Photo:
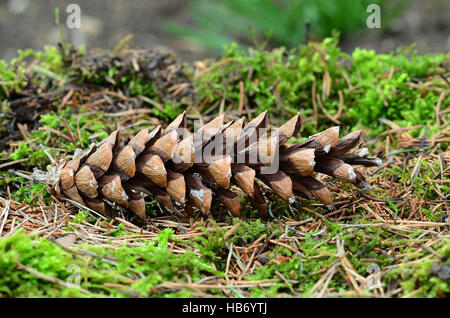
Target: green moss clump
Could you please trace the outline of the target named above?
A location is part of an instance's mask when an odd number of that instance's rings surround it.
[[[404,289],[402,292],[402,296],[411,295],[414,297],[450,297],[450,287],[448,275],[448,268],[450,265],[450,240],[445,238],[438,245],[436,252],[441,255],[441,259],[436,259],[436,256],[415,263],[402,265],[398,268],[393,270],[387,275],[390,280],[398,280],[400,284]],[[439,271],[441,271],[440,266],[447,267],[447,273],[440,277]]]
[[[18,57],[14,59],[9,63],[0,59],[0,99],[7,97],[11,91],[19,92],[28,85],[34,82],[38,84],[42,87],[45,87],[49,80],[53,80],[56,82],[64,82],[67,78],[66,73],[67,69],[63,61],[63,57],[57,47],[51,46],[45,46],[43,51],[23,50],[18,50]],[[36,64],[32,67],[33,77],[26,73],[26,66],[25,61],[31,59],[36,60]]]
[[[144,53],[136,59],[128,53],[107,53],[91,56],[72,50],[61,52],[56,47],[45,47],[43,52],[19,51],[19,57],[10,63],[0,62],[0,84],[2,88],[0,98],[8,96],[9,92],[16,92],[28,86],[34,81],[42,88],[50,81],[60,87],[69,80],[122,92],[128,92],[130,96],[145,96],[162,106],[152,107],[155,115],[167,121],[172,119],[185,108],[197,108],[202,112],[212,109],[218,113],[220,101],[224,100],[228,109],[237,109],[241,98],[241,82],[245,96],[243,114],[248,110],[260,112],[268,110],[275,124],[280,124],[300,110],[305,119],[303,135],[310,135],[338,123],[347,131],[366,127],[374,137],[386,128],[377,121],[382,117],[393,121],[403,127],[419,125],[424,127],[409,132],[415,137],[421,135],[427,125],[429,136],[440,130],[436,124],[435,107],[447,84],[441,75],[449,71],[450,56],[443,54],[429,54],[419,57],[413,47],[403,48],[389,54],[377,54],[373,51],[356,48],[351,55],[341,51],[338,45],[338,38],[336,34],[320,43],[312,43],[289,50],[282,48],[271,51],[251,49],[247,52],[240,50],[236,44],[230,45],[219,59],[207,61],[206,68],[195,69],[191,66],[181,64],[172,56],[152,52]],[[25,74],[25,61],[28,57],[39,60],[30,74]],[[441,102],[441,109],[450,103],[448,94]],[[188,85],[175,95],[177,85]]]
[[[252,221],[244,221],[235,217],[233,220],[233,225],[240,223],[238,227],[231,238],[231,242],[234,244],[245,245],[250,242],[254,241],[260,237],[265,234],[268,235],[270,231],[267,223],[264,222],[259,219]]]
[[[69,107],[58,114],[54,112],[43,114],[40,119],[40,125],[43,129],[33,131],[27,139],[19,144],[17,150],[10,154],[11,160],[17,160],[25,158],[31,159],[23,164],[26,166],[44,168],[51,162],[49,158],[41,147],[45,147],[49,154],[54,158],[58,158],[63,153],[72,152],[77,148],[84,149],[90,145],[94,140],[104,140],[112,130],[113,124],[99,113],[82,116],[85,110],[81,108],[77,114],[71,112]],[[69,139],[63,137],[63,136],[44,129],[48,128],[58,131],[66,136],[71,136],[68,130],[61,118],[65,119],[74,138],[74,143]]]
[[[429,135],[439,131],[435,124],[436,119],[434,108],[447,84],[439,75],[448,71],[450,56],[442,54],[428,54],[420,57],[412,47],[407,48],[388,54],[378,54],[370,50],[357,49],[350,55],[343,53],[338,46],[338,41],[336,37],[326,39],[321,43],[312,43],[289,51],[283,48],[272,51],[251,50],[247,52],[239,50],[236,44],[229,46],[219,60],[211,62],[206,73],[193,78],[198,87],[197,103],[207,99],[209,104],[214,104],[225,98],[236,110],[240,97],[240,82],[243,83],[247,106],[260,112],[268,110],[274,120],[282,121],[300,111],[306,120],[303,130],[303,135],[312,134],[336,124],[329,117],[338,114],[340,103],[340,94],[342,93],[342,112],[338,119],[346,130],[361,128],[369,128],[374,136],[385,129],[377,120],[382,117],[392,120],[402,126],[425,125],[429,127]],[[411,132],[415,137],[424,132],[424,128]],[[319,123],[315,123],[315,107],[319,116]],[[312,93],[314,86],[316,97],[314,104]],[[448,96],[444,99],[443,104],[449,104]]]
[[[170,297],[171,294],[160,295],[153,287],[159,284],[169,281],[186,281],[186,275],[190,276],[194,280],[199,280],[204,274],[217,275],[223,275],[203,259],[198,257],[189,250],[184,254],[174,254],[169,249],[168,243],[174,230],[164,229],[155,240],[148,241],[145,245],[131,248],[126,246],[114,249],[97,246],[82,245],[75,250],[85,249],[91,253],[84,256],[68,252],[50,241],[43,239],[37,239],[20,233],[0,240],[0,270],[2,274],[0,278],[0,295],[11,297],[101,297],[158,296]],[[59,279],[59,283],[51,282],[29,271],[22,269],[21,264],[48,277]],[[66,283],[76,284],[77,280],[80,288],[63,286]],[[189,295],[189,291],[182,291],[181,295]],[[93,252],[97,257],[88,259]],[[117,260],[107,262],[107,258]],[[115,285],[124,287],[118,289]]]

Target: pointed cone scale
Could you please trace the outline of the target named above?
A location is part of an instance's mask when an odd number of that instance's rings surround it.
[[[327,153],[331,150],[331,148],[336,146],[338,142],[339,134],[339,126],[335,126],[328,129],[312,136],[323,148],[326,154]]]
[[[245,124],[245,117],[242,117],[227,128],[224,130],[223,134],[229,143],[234,145],[237,141],[242,132],[244,124]]]
[[[216,160],[215,160],[209,165],[208,170],[215,180],[217,184],[218,185],[223,188],[227,190],[230,186],[231,170],[231,158],[230,156],[226,156],[220,159]]]
[[[199,128],[199,129],[197,133],[207,134],[205,135],[213,136],[217,133],[223,124],[224,119],[224,115],[219,115],[206,124]]]
[[[323,188],[316,190],[312,190],[310,191],[313,196],[318,200],[324,204],[328,206],[329,206],[333,204],[332,195],[328,188],[324,186]]]
[[[140,188],[133,186],[135,185],[129,185],[131,186],[135,189],[139,191],[141,191],[152,196],[161,204],[168,209],[172,211],[173,207],[172,201],[170,196],[165,189],[162,189],[158,187],[153,185],[145,186],[144,189],[138,189]]]
[[[72,167],[65,166],[62,170],[60,174],[60,186],[62,190],[65,190],[71,188],[74,184],[74,169],[70,168]]]
[[[125,147],[115,156],[114,161],[114,165],[119,171],[123,173],[122,180],[127,180],[135,175],[136,171],[136,167],[135,163],[136,155],[133,149],[130,145],[128,145]]]
[[[290,177],[281,171],[277,171],[276,173],[272,174],[260,174],[259,177],[264,183],[272,189],[274,193],[278,195],[282,199],[290,204],[294,204],[293,189],[292,182]]]
[[[167,187],[166,189],[172,199],[184,205],[186,201],[186,185],[183,174],[169,170],[167,172]]]
[[[223,189],[217,189],[217,195],[218,195],[221,202],[227,207],[231,214],[231,215],[236,217],[240,216],[240,201],[239,196],[235,193],[229,190]]]
[[[89,198],[94,198],[98,196],[97,188],[98,188],[97,182],[89,166],[85,165],[76,173],[75,178],[75,183],[79,191]]]
[[[131,190],[126,190],[126,192],[129,198],[128,203],[128,208],[136,214],[142,221],[146,221],[145,201],[143,197],[136,193]]]
[[[119,131],[117,130],[112,133],[109,136],[99,148],[91,155],[86,159],[86,164],[89,165],[94,174],[95,178],[98,178],[108,171],[109,168],[113,159],[113,154],[117,151],[119,139]]]
[[[324,173],[333,176],[339,179],[347,182],[354,183],[356,178],[356,175],[352,166],[348,164],[341,160],[334,158],[326,157],[320,159],[317,164],[316,171]]]
[[[60,174],[56,183],[58,189],[55,188],[60,195],[60,189],[67,189],[73,186],[74,182],[74,177],[75,171],[77,171],[80,165],[82,155],[82,151],[77,148],[74,154],[73,159],[63,164],[62,163]]]
[[[312,176],[314,171],[315,163],[316,165],[315,158],[315,149],[305,148],[307,149],[300,149],[294,152],[286,158],[297,173],[303,176]]]
[[[362,139],[362,132],[361,130],[357,130],[345,136],[337,142],[337,144],[331,149],[330,154],[331,155],[335,157],[346,153],[358,144]]]
[[[180,172],[184,171],[193,166],[194,162],[194,148],[193,144],[194,140],[194,135],[191,134],[179,142],[178,143],[175,150],[174,155],[172,159],[172,164],[173,164],[172,168],[177,171]]]
[[[220,132],[223,127],[223,123],[224,115],[220,115],[212,120],[208,123],[198,129],[198,130],[194,135],[194,149],[196,153],[202,151],[203,147],[207,144]]]
[[[262,128],[266,128],[268,127],[267,116],[267,111],[264,111],[264,112],[260,114],[255,118],[248,123],[244,128],[242,132],[241,137],[247,137],[255,133],[258,133],[257,129]]]
[[[146,143],[149,141],[149,134],[148,129],[143,129],[130,140],[128,144],[133,150],[135,154],[135,156],[137,156],[145,150]]]
[[[137,161],[137,169],[145,176],[149,179],[156,185],[162,188],[166,187],[167,183],[167,172],[164,164],[162,160],[158,155],[151,154],[147,154],[139,157]]]
[[[63,189],[62,192],[66,197],[83,205],[85,205],[85,204],[78,191],[76,186],[74,184],[73,186],[67,189]]]
[[[212,199],[212,194],[211,190],[205,187],[206,188],[196,189],[190,189],[189,191],[189,195],[191,199],[192,199],[195,206],[200,209],[200,211],[204,214],[209,214],[210,212],[211,205]]]
[[[160,125],[159,125],[149,133],[147,137],[147,140],[145,144],[145,148],[143,151],[143,153],[148,153],[153,145],[162,135],[162,129]]]
[[[77,171],[79,167],[81,159],[81,156],[78,156],[72,160],[66,163],[65,167],[69,167],[73,169],[75,171]]]
[[[267,133],[268,122],[267,121],[267,111],[260,114],[255,118],[248,123],[243,129],[241,134],[237,142],[237,150],[242,151],[250,145],[256,142],[259,137]]]
[[[165,134],[169,133],[171,130],[181,128],[185,128],[186,126],[186,113],[185,111],[179,115],[167,126],[165,130]]]
[[[351,165],[344,163],[343,164],[336,168],[333,172],[333,176],[339,179],[343,180],[347,182],[354,183],[356,178],[356,173],[355,175],[354,169]]]
[[[253,195],[249,197],[252,204],[263,217],[267,217],[269,215],[268,210],[268,206],[264,196],[262,193],[260,188],[256,181],[254,181],[254,185],[253,186],[254,190]]]
[[[234,180],[236,184],[243,192],[249,196],[252,196],[254,191],[254,184],[256,172],[252,169],[245,165],[241,164],[235,164],[233,163],[231,167],[232,167],[232,172]]]
[[[71,188],[74,184],[74,177],[75,171],[77,171],[79,167],[81,159],[81,156],[75,154],[74,159],[67,162],[61,171],[59,177],[60,181],[59,185],[63,190]]]
[[[297,115],[292,118],[286,123],[282,125],[279,129],[279,144],[282,145],[288,140],[292,137],[298,133],[301,128],[302,124],[302,119],[300,113],[297,114]]]
[[[128,196],[122,186],[121,180],[119,175],[104,175],[98,180],[101,190],[101,194],[106,198],[118,204],[123,206],[128,207]]]
[[[270,166],[273,162],[277,155],[278,151],[278,136],[269,136],[265,135],[258,139],[258,143],[254,143],[240,152],[238,154],[238,160],[244,160],[250,165],[261,165]]]
[[[186,173],[188,174],[184,174],[185,180],[187,186],[187,190],[190,199],[195,206],[205,215],[210,213],[210,211],[212,200],[212,190],[204,186],[202,182],[190,174]]]
[[[101,199],[97,198],[90,199],[92,198],[88,198],[84,201],[86,201],[86,205],[93,210],[97,212],[106,217],[113,217],[113,214],[110,207]]]
[[[333,201],[332,199],[332,195],[328,188],[325,187],[322,182],[321,182],[313,177],[298,177],[297,180],[303,184],[311,193],[315,198],[326,205],[332,205]]]
[[[175,152],[177,146],[178,138],[178,134],[176,130],[171,130],[171,131],[164,135],[153,144],[152,149],[155,153],[159,155],[163,161],[164,162],[172,158]]]
[[[170,195],[167,193],[160,193],[155,195],[155,199],[161,204],[170,210],[173,210],[173,204]]]
[[[58,199],[62,199],[62,193],[61,191],[60,180],[57,180],[55,184],[54,191],[56,195],[56,196]]]
[[[262,141],[258,143],[258,156],[259,162],[260,162],[265,165],[271,165],[273,162],[277,153],[279,145],[278,142],[278,138],[275,137],[277,136],[272,136],[263,141],[262,139]]]
[[[300,193],[305,197],[309,199],[312,199],[313,197],[311,193],[302,183],[297,180],[296,179],[295,177],[291,176],[292,186],[293,184],[293,189],[295,193]]]

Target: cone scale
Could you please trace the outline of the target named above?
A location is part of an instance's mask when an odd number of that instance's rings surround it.
[[[212,201],[216,200],[226,207],[232,216],[240,216],[240,193],[247,197],[256,210],[263,216],[268,216],[268,202],[261,188],[267,188],[290,205],[295,201],[295,195],[317,200],[328,206],[332,205],[332,195],[325,185],[314,176],[318,172],[352,184],[362,189],[370,188],[364,177],[354,166],[376,166],[382,164],[379,158],[369,158],[366,147],[349,152],[362,142],[362,131],[355,131],[339,139],[339,127],[333,127],[312,136],[302,143],[288,144],[288,140],[300,131],[303,122],[299,113],[279,128],[269,128],[266,111],[248,123],[242,118],[226,123],[223,115],[216,117],[193,134],[186,131],[186,114],[182,113],[164,130],[159,126],[153,130],[143,129],[126,144],[121,145],[119,130],[114,131],[99,146],[95,146],[83,154],[65,163],[55,185],[55,192],[60,197],[66,197],[86,206],[106,216],[114,216],[114,207],[120,207],[145,222],[145,196],[151,196],[168,209],[183,207],[188,215],[195,209],[206,215],[210,215]]]

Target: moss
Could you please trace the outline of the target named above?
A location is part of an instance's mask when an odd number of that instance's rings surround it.
[[[414,195],[420,199],[435,200],[439,200],[440,198],[436,191],[443,193],[447,193],[450,191],[450,187],[444,183],[428,182],[435,177],[435,173],[440,171],[440,164],[439,159],[434,159],[436,160],[421,161],[420,168],[420,172],[413,178],[411,178],[413,170],[414,168],[395,166],[387,169],[380,173],[386,178],[391,179],[397,183],[407,185],[411,185],[411,190]],[[388,202],[389,206],[397,213],[398,213],[396,206],[392,202]],[[417,158],[413,158],[412,161],[414,163],[413,167],[417,166]]]
[[[27,139],[19,144],[17,150],[10,154],[10,158],[16,160],[26,158],[31,159],[23,164],[30,167],[36,166],[44,169],[51,161],[41,146],[45,148],[53,158],[57,158],[63,153],[72,152],[77,148],[85,149],[95,140],[104,140],[112,130],[113,123],[102,116],[102,114],[96,114],[82,115],[86,112],[82,107],[77,114],[73,112],[67,107],[58,114],[53,112],[42,115],[40,119],[40,125],[42,129],[33,131]],[[61,133],[60,135],[45,129],[48,128]],[[62,118],[67,122],[70,132],[64,123]],[[68,137],[73,136],[74,142]],[[48,148],[43,145],[51,145]]]
[[[303,117],[310,119],[304,122],[303,135],[310,135],[335,123],[327,117],[337,115],[341,105],[342,111],[338,119],[347,131],[363,127],[369,129],[373,137],[385,129],[377,120],[382,117],[392,120],[403,127],[421,125],[420,129],[411,130],[413,137],[423,134],[426,125],[430,135],[439,131],[436,121],[434,108],[447,84],[440,76],[448,71],[450,56],[442,54],[429,54],[419,57],[413,47],[403,48],[389,54],[377,54],[373,51],[358,48],[350,55],[343,53],[338,46],[338,38],[334,37],[325,39],[322,43],[312,43],[289,50],[282,48],[273,51],[257,50],[241,51],[235,43],[226,49],[220,59],[207,61],[207,68],[195,69],[189,65],[180,65],[174,57],[154,53],[142,55],[136,60],[123,53],[114,55],[108,52],[88,59],[81,53],[60,51],[54,47],[45,47],[43,52],[19,51],[19,57],[9,65],[2,61],[0,65],[0,76],[5,97],[11,91],[19,91],[27,85],[32,77],[42,88],[49,81],[60,86],[70,77],[81,83],[91,83],[114,90],[128,91],[131,96],[141,95],[151,98],[163,106],[163,111],[154,107],[155,115],[165,120],[170,120],[186,106],[194,106],[202,111],[213,108],[218,113],[220,101],[225,100],[228,108],[237,109],[240,98],[240,81],[243,85],[246,107],[259,111],[268,110],[276,125],[301,110]],[[178,97],[168,89],[178,84],[188,84],[189,89]],[[38,60],[31,74],[25,75],[26,61],[30,57]],[[314,107],[312,92],[313,85],[317,94]],[[196,91],[191,101],[189,95],[194,86]],[[442,105],[448,104],[448,96],[442,101]],[[174,78],[174,83],[166,82],[168,78]],[[315,108],[320,122],[316,122]],[[142,69],[136,72],[136,64]],[[343,100],[342,106],[340,101],[341,92]]]
[[[97,256],[90,259],[87,255],[82,257],[68,252],[48,240],[34,238],[20,233],[0,240],[0,252],[3,256],[0,260],[0,271],[4,274],[0,278],[0,294],[17,297],[126,297],[131,295],[160,296],[152,287],[167,281],[185,281],[188,274],[194,280],[199,280],[205,273],[220,275],[205,259],[199,258],[190,251],[185,254],[175,254],[169,251],[168,242],[173,232],[170,228],[161,232],[157,239],[148,241],[146,245],[131,248],[126,246],[114,249],[83,245],[75,250],[86,249]],[[45,280],[20,268],[19,263],[44,275],[59,279],[64,282],[73,282],[74,268],[80,276],[80,287],[88,292],[84,292],[78,288],[69,288]],[[125,286],[123,290],[116,290],[113,284]],[[105,262],[104,258],[116,259],[116,262]],[[189,292],[185,291],[176,294],[188,296]],[[171,297],[169,293],[164,297]]]
[[[0,90],[0,98],[3,98],[9,95],[11,89],[19,92],[33,81],[43,87],[45,87],[49,80],[51,80],[63,82],[66,78],[66,70],[61,53],[56,46],[44,46],[43,51],[23,50],[18,50],[18,57],[14,59],[8,64],[4,60],[0,60],[0,86],[3,90]],[[34,73],[32,77],[26,76],[25,68],[26,69],[25,61],[31,59],[36,60],[35,64],[32,69]]]
[[[13,200],[20,202],[25,202],[28,204],[32,203],[31,200],[41,193],[44,203],[49,204],[54,201],[50,198],[50,194],[45,184],[39,184],[41,183],[34,184],[30,187],[26,186],[23,181],[19,181],[20,187],[18,190],[11,193]]]
[[[197,100],[199,104],[206,98],[211,105],[224,98],[237,108],[240,97],[240,81],[243,82],[244,92],[250,108],[255,108],[259,111],[268,110],[272,118],[280,118],[280,123],[300,110],[305,118],[314,118],[314,107],[311,94],[313,85],[324,107],[331,116],[337,115],[339,107],[339,90],[343,97],[343,110],[339,119],[349,131],[361,127],[370,128],[372,136],[378,134],[385,129],[378,121],[381,116],[396,122],[403,127],[418,125],[427,125],[431,134],[438,132],[434,109],[440,96],[439,92],[425,90],[432,86],[442,90],[446,85],[445,81],[439,77],[448,67],[449,57],[443,54],[429,54],[419,57],[412,47],[406,48],[390,54],[377,54],[373,51],[357,48],[351,56],[341,52],[337,45],[337,38],[326,38],[321,44],[314,43],[291,50],[282,49],[271,51],[263,51],[251,50],[247,52],[239,50],[236,45],[229,46],[219,61],[211,61],[207,73],[193,78],[198,86]],[[312,134],[329,126],[332,122],[317,105],[320,118],[317,128],[314,120],[306,121],[303,130],[303,134]],[[432,76],[432,80],[424,82],[422,90],[410,85],[413,79],[422,79]],[[424,132],[423,128],[411,132],[415,137]]]
[[[258,219],[255,221],[247,221],[235,218],[233,220],[233,225],[240,224],[236,230],[233,234],[230,240],[233,244],[246,245],[250,242],[254,241],[263,235],[268,235],[270,232],[269,228],[270,224],[268,224]]]
[[[449,297],[450,293],[450,286],[448,277],[439,277],[439,263],[443,266],[447,266],[447,272],[450,265],[450,240],[445,238],[437,244],[436,252],[441,255],[441,259],[437,259],[435,255],[431,258],[426,259],[412,264],[404,264],[387,274],[389,279],[399,281],[400,285],[405,289],[401,292],[403,296],[410,295],[414,297]]]

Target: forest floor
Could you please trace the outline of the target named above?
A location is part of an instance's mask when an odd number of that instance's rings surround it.
[[[0,296],[11,297],[389,297],[446,297],[450,296],[449,173],[448,79],[450,72],[448,55],[411,56],[413,63],[399,55],[374,55],[366,51],[357,51],[346,61],[331,39],[321,44],[312,44],[286,58],[278,51],[240,55],[231,49],[220,59],[199,62],[186,67],[170,55],[127,48],[125,41],[111,51],[92,53],[77,52],[63,44],[61,50],[48,47],[44,53],[28,52],[14,65],[0,67],[3,72],[0,137],[0,250]],[[246,201],[240,218],[231,218],[220,207],[214,208],[211,218],[166,212],[154,202],[147,207],[148,224],[141,228],[122,215],[107,219],[58,199],[45,184],[36,183],[31,176],[35,167],[45,170],[47,165],[105,138],[114,129],[120,126],[125,140],[144,127],[164,125],[184,108],[188,111],[188,118],[206,121],[215,113],[225,111],[229,119],[243,114],[251,118],[261,108],[270,109],[274,126],[300,108],[305,120],[304,136],[339,122],[344,133],[360,127],[364,130],[370,153],[384,160],[381,167],[362,170],[373,189],[366,193],[350,185],[322,177],[334,194],[333,210],[329,211],[319,202],[298,198],[292,207],[270,195],[272,218],[263,221]],[[316,89],[323,94],[312,100]]]

